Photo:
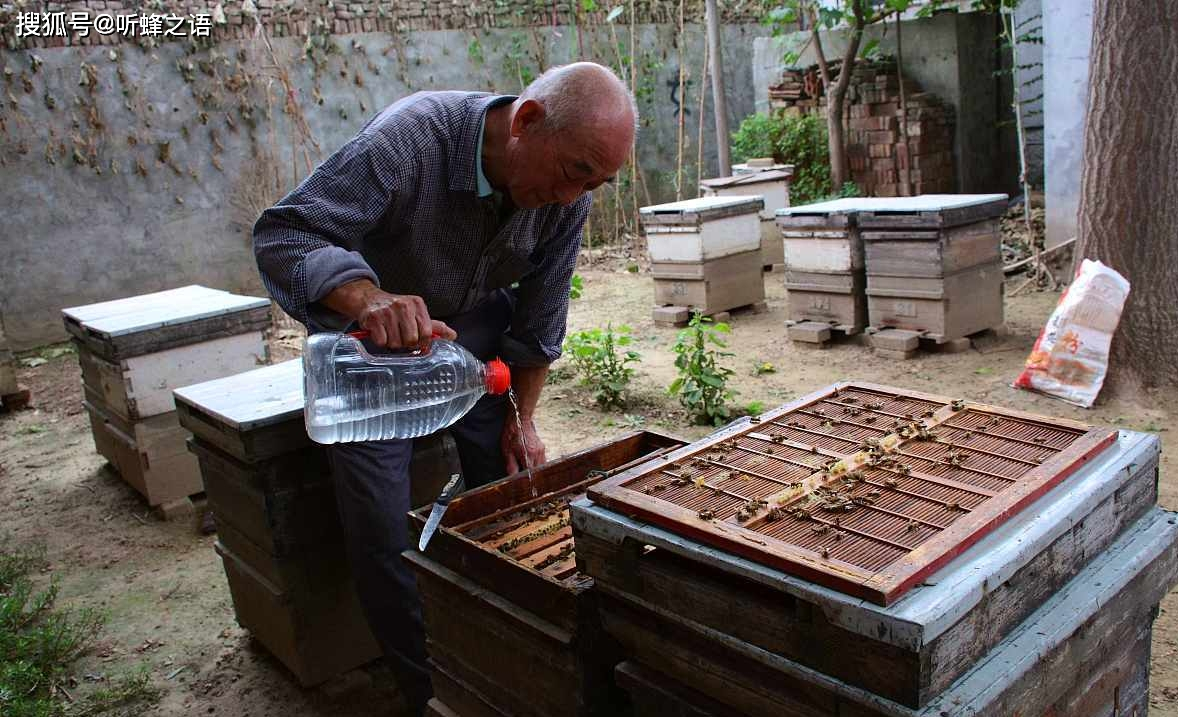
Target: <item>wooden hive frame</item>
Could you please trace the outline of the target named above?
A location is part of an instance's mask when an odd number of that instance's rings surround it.
[[[1062,419],[1049,419],[1018,411],[868,383],[841,382],[666,455],[661,462],[639,466],[589,488],[588,497],[595,502],[794,575],[881,605],[889,604],[1066,477],[1114,441],[1117,432]],[[857,546],[862,535],[824,514],[827,504],[845,500],[887,519],[888,509],[874,507],[863,492],[908,494],[908,480],[918,480],[964,498],[946,502],[936,520],[905,514],[890,517],[908,521],[911,541],[890,540],[893,550],[866,566],[838,558],[830,547],[804,547],[806,540],[781,540],[770,534],[775,522],[796,520],[782,511],[805,509],[805,521],[817,534],[852,535],[846,544]],[[995,420],[1052,430],[1073,438],[1039,464],[1033,459],[963,446],[936,437],[938,429],[960,435],[988,430],[979,424]],[[837,401],[845,392],[876,395],[925,407],[922,417],[895,431],[840,418],[822,421],[814,406],[824,403],[862,409],[860,405]],[[713,451],[737,450],[773,456],[776,445],[781,454],[775,458],[793,474],[777,477],[717,460]],[[941,476],[946,455],[967,453],[983,463],[1027,468],[1015,478],[957,463],[952,467],[978,474],[978,482],[966,483]],[[708,469],[731,470],[723,480],[693,478],[694,488],[673,468],[686,461]],[[780,491],[756,494],[752,500],[729,486],[739,472],[745,480],[778,483]],[[863,473],[890,475],[885,486],[863,477],[840,498],[841,482]],[[706,498],[687,500],[689,508],[654,494],[681,496],[695,489]],[[816,428],[815,417],[824,429],[833,420],[853,426],[847,436]],[[1050,450],[1050,446],[1005,435],[1008,442]],[[867,530],[867,539],[881,542],[879,535]],[[763,452],[738,444],[765,445]],[[868,436],[875,444],[854,445]],[[932,500],[913,491],[914,500]],[[710,489],[716,508],[706,502]],[[805,442],[787,437],[792,434],[804,436]],[[824,507],[808,511],[816,501]],[[805,416],[804,422],[784,419]]]

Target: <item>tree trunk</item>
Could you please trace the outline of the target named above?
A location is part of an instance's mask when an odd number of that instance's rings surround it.
[[[1089,104],[1084,140],[1077,257],[1097,258],[1123,274],[1133,285],[1112,347],[1111,387],[1115,393],[1142,387],[1178,388],[1178,124],[1178,4],[1170,0],[1096,0],[1092,17],[1097,18],[1091,50]]]
[[[843,119],[845,99],[853,72],[866,21],[863,5],[866,0],[851,0],[854,19],[850,28],[851,36],[843,56],[838,77],[831,88],[829,74],[824,72],[827,89],[827,119],[832,188],[835,193],[839,192],[845,182],[849,181]]]

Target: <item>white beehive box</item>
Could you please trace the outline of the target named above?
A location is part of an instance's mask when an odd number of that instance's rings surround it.
[[[271,324],[269,299],[238,295],[193,284],[172,290],[64,309],[63,320],[76,345],[96,448],[153,507],[171,504],[203,491],[197,460],[184,447],[184,432],[178,423],[172,391],[177,388],[247,371],[269,362],[265,332]]]
[[[775,169],[767,171],[707,179],[700,181],[700,189],[702,196],[717,196],[721,197],[742,196],[761,196],[765,202],[760,217],[769,220],[774,220],[776,211],[790,206],[789,193],[789,183],[793,176],[792,165],[785,165],[787,169]]]
[[[703,262],[743,252],[759,250],[761,244],[760,213],[765,203],[760,196],[738,197],[706,197],[640,208],[640,213],[652,262]]]

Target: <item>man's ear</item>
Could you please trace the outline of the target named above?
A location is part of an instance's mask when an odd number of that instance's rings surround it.
[[[545,111],[541,103],[533,99],[526,99],[517,108],[512,118],[510,129],[511,136],[518,138],[536,126],[544,119]]]

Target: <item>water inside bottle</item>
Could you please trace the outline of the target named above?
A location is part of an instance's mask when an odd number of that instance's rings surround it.
[[[517,398],[513,387],[508,389],[507,394],[513,409],[515,420],[520,438],[521,444],[524,449],[524,457],[531,493],[533,498],[538,496],[532,472],[533,468],[524,433]]]

